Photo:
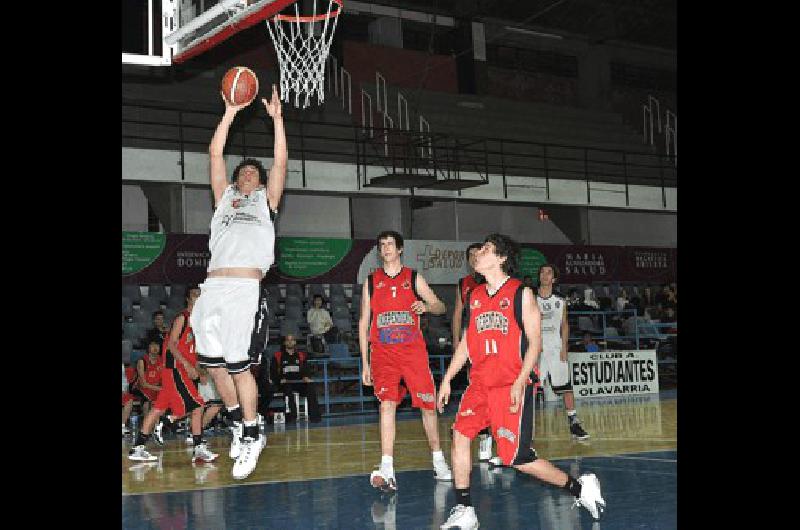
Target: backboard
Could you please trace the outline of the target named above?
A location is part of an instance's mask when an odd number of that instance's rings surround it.
[[[208,50],[237,33],[273,16],[298,0],[144,0],[146,12],[141,17],[128,15],[123,11],[123,26],[132,24],[143,26],[138,32],[145,37],[137,50],[126,50],[123,42],[122,63],[153,66],[168,66],[182,63]]]

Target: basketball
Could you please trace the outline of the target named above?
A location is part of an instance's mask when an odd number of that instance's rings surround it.
[[[249,103],[257,96],[259,85],[258,80],[254,72],[246,67],[238,66],[230,69],[226,72],[222,80],[221,87],[224,98],[232,105],[240,105]]]

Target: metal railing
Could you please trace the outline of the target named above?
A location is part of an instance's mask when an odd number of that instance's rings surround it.
[[[394,152],[394,166],[429,170],[445,179],[449,173],[473,171],[485,178],[489,174],[502,176],[504,199],[509,197],[508,176],[532,177],[532,187],[543,187],[549,200],[550,180],[554,178],[585,181],[590,204],[592,191],[624,193],[629,206],[629,185],[641,185],[661,187],[664,208],[666,205],[666,187],[677,187],[677,169],[673,155],[658,154],[501,138],[433,133],[429,131],[398,130],[385,127],[364,127],[365,123],[337,123],[307,120],[303,114],[287,107],[283,112],[290,158],[302,161],[303,186],[306,186],[305,162],[311,160],[353,163],[353,176],[361,187],[366,177],[360,169],[367,162],[388,167]],[[206,152],[221,114],[220,110],[189,109],[175,105],[137,100],[123,99],[122,141],[123,147],[137,147],[178,150],[183,161],[185,152]],[[231,127],[225,153],[246,156],[272,157],[272,124],[253,106],[244,109]],[[591,188],[598,183],[619,184],[621,188],[611,189]],[[388,139],[377,150],[372,146],[374,138]],[[185,179],[184,167],[181,163],[181,177]],[[404,147],[412,145],[416,154]]]

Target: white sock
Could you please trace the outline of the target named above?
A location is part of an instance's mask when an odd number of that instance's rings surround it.
[[[393,473],[393,456],[383,455],[381,459],[381,463],[380,467],[382,472],[387,473]]]
[[[246,427],[252,427],[257,425],[257,419],[255,420],[243,420],[243,425]]]
[[[575,416],[577,413],[577,411],[573,409],[574,410],[568,410],[567,412],[567,416]]]
[[[432,451],[432,458],[434,463],[439,462],[444,462],[445,460],[443,454],[444,453],[440,450],[436,451]]]

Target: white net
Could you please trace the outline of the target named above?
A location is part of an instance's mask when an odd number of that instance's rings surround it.
[[[281,97],[287,103],[291,101],[293,93],[294,107],[305,108],[310,105],[312,94],[316,96],[317,104],[324,102],[324,84],[325,64],[342,4],[341,0],[320,0],[328,5],[328,12],[317,16],[317,1],[313,0],[313,16],[303,16],[299,14],[298,2],[294,4],[295,15],[280,15],[266,21],[278,58],[280,70]]]

